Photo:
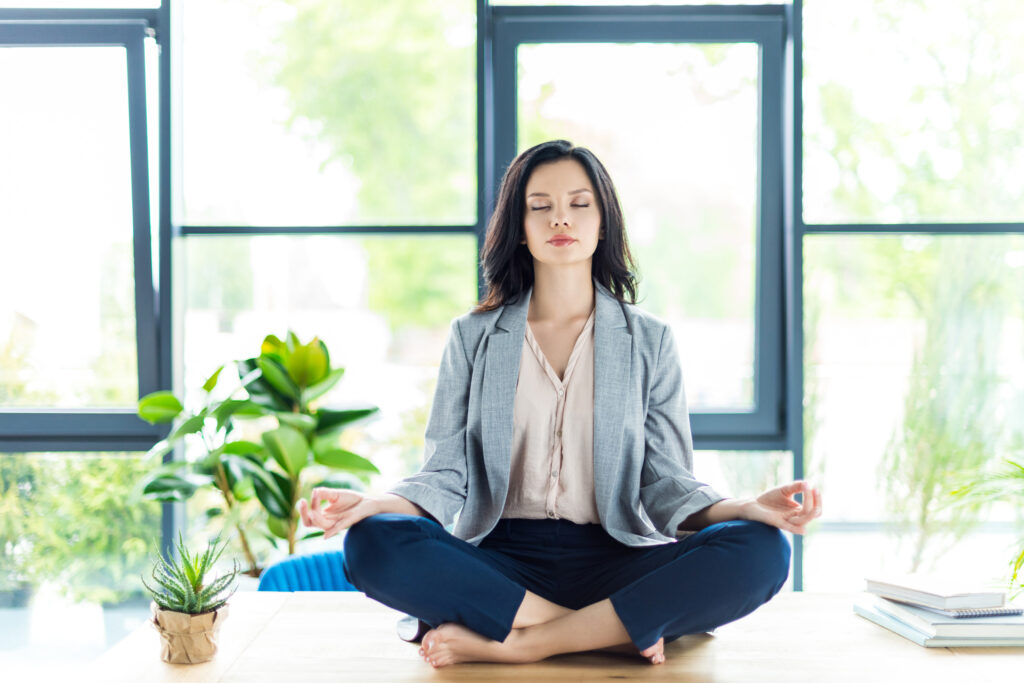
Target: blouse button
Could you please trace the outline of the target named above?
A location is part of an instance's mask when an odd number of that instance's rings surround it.
[[[547,515],[549,518],[553,518],[555,517],[555,513],[553,511],[549,511],[548,510]]]
[[[558,391],[559,396],[563,395],[564,391],[564,390],[560,388]]]
[[[562,432],[563,431],[559,430],[556,432],[557,436],[561,437],[562,436]]]

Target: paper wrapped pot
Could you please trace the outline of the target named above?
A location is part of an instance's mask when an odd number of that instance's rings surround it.
[[[161,636],[161,659],[167,663],[186,664],[206,662],[216,655],[218,631],[229,613],[227,604],[212,612],[195,615],[164,610],[154,602],[150,604],[153,617],[151,623]]]

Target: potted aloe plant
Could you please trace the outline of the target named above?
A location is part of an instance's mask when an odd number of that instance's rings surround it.
[[[178,557],[169,561],[160,556],[152,571],[152,577],[157,587],[151,586],[142,578],[145,587],[152,597],[151,609],[153,616],[152,624],[161,636],[161,659],[169,663],[193,664],[208,661],[216,654],[218,632],[228,613],[228,600],[235,591],[227,592],[240,569],[235,561],[233,570],[214,579],[207,577],[224,549],[217,538],[201,553],[190,554],[179,534]]]
[[[318,405],[318,401],[341,380],[345,369],[331,367],[329,352],[323,341],[316,337],[304,345],[291,330],[283,341],[274,335],[265,336],[258,356],[233,362],[241,382],[224,400],[213,399],[213,391],[226,364],[217,369],[203,385],[205,399],[198,409],[189,413],[171,392],[153,392],[139,401],[139,416],[152,423],[178,421],[172,432],[146,455],[154,460],[168,453],[179,440],[190,439],[200,444],[201,457],[159,465],[140,484],[140,495],[151,500],[182,502],[204,487],[214,487],[220,494],[224,506],[206,511],[208,515],[222,515],[235,529],[249,568],[243,573],[256,578],[263,571],[246,529],[246,518],[241,509],[253,500],[265,514],[266,526],[262,535],[275,547],[285,546],[288,554],[294,554],[297,541],[323,534],[319,529],[298,538],[299,516],[295,506],[300,498],[308,496],[313,487],[361,488],[363,480],[380,471],[367,459],[339,446],[342,430],[380,411],[376,406],[340,409]],[[235,438],[239,420],[273,417],[277,425],[247,439]],[[326,476],[315,477],[327,468]],[[247,396],[238,395],[243,388]]]

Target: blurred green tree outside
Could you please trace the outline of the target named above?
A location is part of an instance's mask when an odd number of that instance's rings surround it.
[[[805,405],[818,404],[818,334],[814,327],[825,305],[833,315],[843,310],[853,318],[910,318],[920,322],[902,417],[886,448],[878,478],[894,533],[911,543],[909,571],[934,562],[953,545],[936,546],[938,538],[959,538],[978,521],[978,506],[951,508],[949,494],[961,476],[1004,454],[1021,427],[1007,421],[1007,412],[999,408],[1004,381],[999,364],[999,347],[1005,322],[1022,316],[1023,284],[1019,271],[1007,268],[1004,237],[926,237],[923,249],[896,238],[815,237],[804,267],[842,283],[828,302],[821,298],[814,275],[805,279]],[[962,5],[967,20],[961,24],[931,22],[928,40],[900,39],[897,48],[908,64],[922,59],[933,67],[912,89],[913,115],[881,118],[858,107],[858,85],[821,78],[819,92],[823,128],[805,136],[805,144],[819,145],[840,166],[831,198],[834,214],[841,221],[872,223],[896,210],[907,221],[1019,220],[1024,213],[1024,197],[1009,184],[999,182],[1000,168],[1011,166],[1024,141],[1024,109],[1001,106],[998,111],[1014,120],[993,126],[992,107],[1013,100],[1004,83],[1004,74],[1024,70],[1024,46],[1006,30],[1024,20],[1018,4],[1006,0]],[[866,5],[890,37],[927,18],[928,3],[908,0],[898,3],[875,0]],[[896,173],[892,196],[880,196],[872,175],[882,162]],[[820,469],[826,456],[815,449],[815,421],[805,434],[807,469]],[[952,175],[938,163],[941,148],[956,153],[960,170]],[[829,39],[808,31],[804,44]],[[811,0],[807,11],[820,11],[821,0]],[[998,51],[974,48],[998,43]],[[818,67],[809,59],[804,75]],[[805,179],[816,170],[805,163]]]

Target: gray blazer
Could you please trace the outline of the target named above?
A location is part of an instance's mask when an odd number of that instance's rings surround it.
[[[670,327],[661,320],[633,305],[619,302],[606,287],[595,281],[594,359],[594,473],[597,507],[601,523],[610,535],[628,546],[656,545],[674,541],[677,526],[690,515],[724,498],[692,477],[692,441],[678,354]],[[420,506],[444,526],[450,525],[460,511],[453,535],[476,545],[494,528],[503,510],[508,490],[513,432],[513,408],[531,289],[517,301],[485,313],[466,313],[452,321],[425,434],[425,462],[420,472],[399,482],[390,491]]]

